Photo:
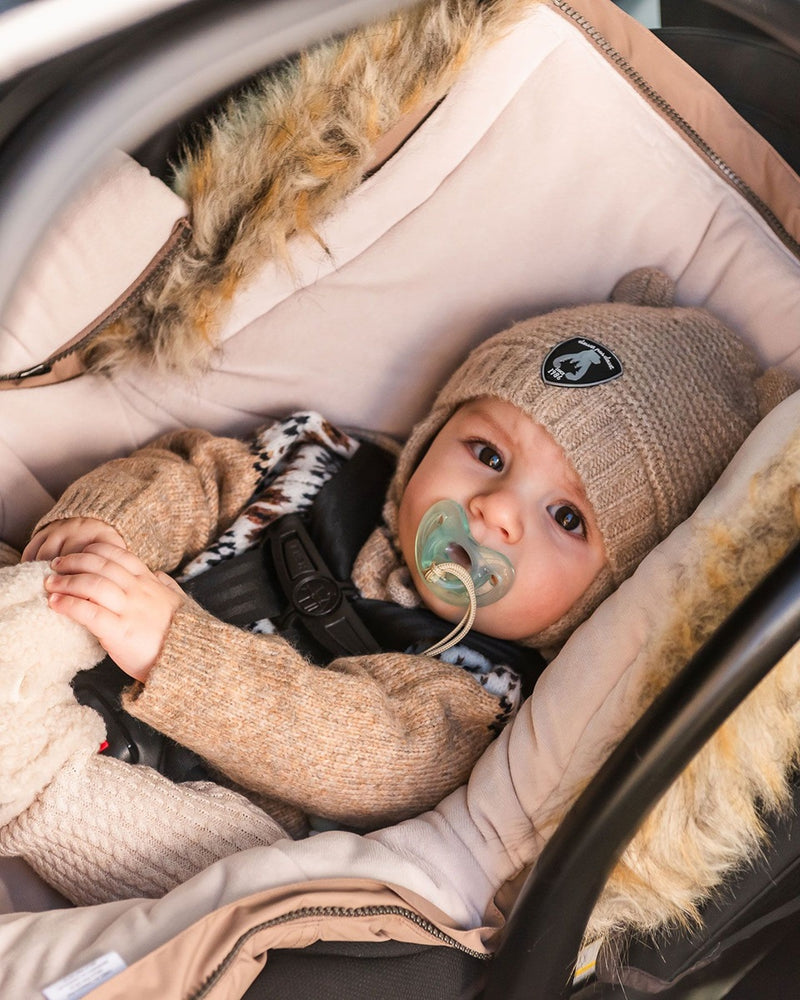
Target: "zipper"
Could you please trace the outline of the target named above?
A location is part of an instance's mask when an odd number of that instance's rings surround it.
[[[492,957],[488,954],[471,949],[452,938],[435,925],[417,913],[404,907],[387,905],[349,908],[341,907],[305,907],[255,925],[239,937],[216,968],[196,991],[187,996],[186,1000],[203,1000],[231,966],[244,945],[256,934],[266,929],[308,918],[332,917],[341,918],[351,918],[379,916],[398,916],[414,924],[437,941],[471,957],[487,961]]]
[[[800,258],[800,243],[785,228],[772,210],[660,93],[653,88],[641,75],[582,14],[564,0],[550,0],[554,6],[573,21],[602,52],[629,80],[640,94],[658,109],[670,123],[684,135],[690,142],[741,195],[758,213],[782,243],[796,257]]]
[[[15,387],[35,378],[48,375],[62,363],[90,345],[99,335],[137,302],[173,259],[186,245],[191,235],[191,226],[187,218],[181,217],[174,225],[168,238],[143,271],[135,280],[102,315],[94,319],[90,324],[48,356],[46,360],[23,370],[8,374],[0,374],[0,388],[8,388],[2,383],[11,383]],[[84,372],[85,368],[81,361],[67,377],[73,377]],[[53,381],[61,381],[57,374]]]

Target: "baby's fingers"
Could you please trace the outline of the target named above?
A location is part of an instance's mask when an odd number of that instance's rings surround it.
[[[91,576],[105,579],[116,584],[120,589],[127,592],[141,580],[151,578],[152,574],[141,560],[133,554],[116,546],[103,543],[89,545],[84,551],[59,556],[51,560],[51,567],[58,576]]]
[[[128,549],[106,541],[95,541],[86,546],[85,552],[93,552],[112,560],[123,566],[130,569],[131,571],[141,569],[147,570],[147,568],[141,559]]]
[[[136,557],[125,551],[112,546],[92,546],[85,550],[57,556],[50,563],[51,569],[59,576],[94,576],[106,579],[115,583],[123,590],[127,589],[138,574],[131,571],[131,567],[125,564],[121,558],[126,556],[137,563]],[[146,569],[142,566],[146,574]]]
[[[48,602],[53,610],[65,616],[80,625],[84,626],[101,644],[106,649],[119,629],[119,621],[118,616],[106,608],[91,601],[62,592],[52,592],[48,598]]]
[[[108,543],[124,548],[125,542],[121,535],[114,528],[102,521],[93,518],[73,517],[52,522],[33,536],[22,553],[22,561],[41,560],[48,560],[58,555],[81,551],[87,546],[94,542]]]
[[[101,572],[74,571],[65,573],[57,572],[46,575],[44,583],[45,589],[51,597],[64,596],[95,604],[115,614],[119,614],[123,610],[126,598],[126,592],[122,581],[116,580]],[[53,561],[55,565],[60,566],[67,556]],[[51,600],[51,606],[55,606]]]
[[[63,551],[69,551],[68,537],[64,531],[54,529],[37,533],[23,550],[21,558],[22,562],[38,560],[46,561],[58,555]],[[80,543],[77,543],[76,550],[80,548]]]

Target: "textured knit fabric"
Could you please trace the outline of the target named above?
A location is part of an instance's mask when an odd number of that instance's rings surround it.
[[[0,540],[0,567],[14,565],[19,562],[20,554],[8,544]]]
[[[147,685],[134,687],[125,703],[132,713],[205,757],[218,772],[220,784],[173,784],[151,770],[96,755],[104,731],[99,716],[75,703],[68,680],[84,662],[64,661],[51,695],[41,698],[42,670],[32,670],[26,689],[29,713],[22,716],[19,698],[11,705],[0,750],[15,777],[0,839],[0,854],[17,854],[76,904],[140,895],[161,895],[229,853],[307,832],[309,814],[368,829],[423,810],[467,778],[470,767],[511,714],[505,691],[494,692],[474,664],[453,665],[421,656],[386,654],[338,660],[324,670],[310,664],[278,636],[256,634],[221,623],[188,600],[178,611]],[[191,574],[255,543],[262,526],[287,507],[303,509],[335,466],[330,455],[348,456],[356,444],[314,414],[298,414],[245,443],[200,432],[181,432],[96,471],[70,488],[41,525],[64,516],[95,516],[114,523],[132,550],[142,554],[152,567],[172,568],[186,556],[193,557],[185,569]],[[47,609],[41,584],[43,563],[13,569],[10,578],[37,576],[37,598],[51,626],[87,634]],[[38,756],[19,743],[26,732],[43,750]],[[65,743],[64,720],[75,719]],[[30,657],[13,660],[22,672]]]
[[[50,782],[68,760],[83,749],[94,753],[105,735],[104,725],[97,713],[77,703],[69,682],[78,670],[90,667],[105,655],[98,642],[83,628],[63,616],[57,615],[48,607],[43,582],[48,570],[44,563],[29,563],[0,569],[0,755],[0,828],[12,820],[32,803],[38,792]]]
[[[76,903],[91,903],[128,896],[158,896],[195,875],[209,864],[236,851],[284,838],[286,833],[271,817],[234,792],[209,782],[176,786],[150,768],[131,765],[96,753],[105,734],[103,720],[95,711],[76,703],[70,683],[75,673],[101,659],[104,651],[86,630],[48,607],[42,580],[49,570],[42,561],[0,569],[0,789],[0,855],[23,857],[44,879]]]
[[[582,599],[557,622],[528,640],[533,646],[559,646],[611,591],[630,575],[644,556],[697,506],[761,416],[797,387],[790,377],[774,371],[764,376],[752,351],[728,328],[704,309],[673,307],[674,284],[662,271],[644,268],[623,277],[614,290],[611,302],[560,310],[522,322],[478,346],[440,392],[429,416],[417,425],[401,457],[386,508],[387,521],[393,530],[402,493],[432,439],[460,405],[478,397],[493,397],[512,403],[549,431],[577,471],[595,515],[608,561]]]
[[[178,787],[150,767],[136,766],[86,750],[67,761],[50,784],[17,821],[0,829],[0,854],[20,856],[51,885],[78,905],[140,896],[158,897],[178,886],[219,859],[249,848],[269,844],[287,836],[278,823],[238,793],[210,782],[184,783]]]

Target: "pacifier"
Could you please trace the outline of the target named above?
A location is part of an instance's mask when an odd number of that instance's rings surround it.
[[[432,505],[421,520],[416,536],[415,553],[417,568],[429,588],[446,603],[457,606],[466,606],[470,601],[467,585],[458,578],[467,574],[472,581],[478,606],[485,606],[498,600],[507,593],[514,580],[514,569],[510,561],[502,554],[478,543],[470,533],[466,512],[456,501],[442,500]],[[466,569],[466,574],[455,574],[446,570],[436,573],[436,567],[443,564],[455,564]]]

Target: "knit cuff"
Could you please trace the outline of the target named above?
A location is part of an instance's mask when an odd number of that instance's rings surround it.
[[[93,518],[111,526],[120,534],[128,548],[133,552],[152,570],[160,569],[164,564],[164,555],[151,521],[143,516],[137,504],[131,504],[129,495],[121,491],[109,491],[102,481],[97,482],[90,476],[78,481],[67,489],[61,498],[35,526],[32,536],[52,523],[70,518]]]
[[[180,741],[172,732],[172,724],[184,717],[187,705],[191,705],[194,699],[193,693],[198,696],[214,682],[219,683],[219,675],[236,655],[230,650],[220,651],[217,631],[222,624],[195,602],[187,598],[174,614],[158,657],[149,674],[146,684],[134,683],[123,693],[122,700],[125,709],[140,720]],[[187,669],[187,660],[190,656],[192,669]]]

